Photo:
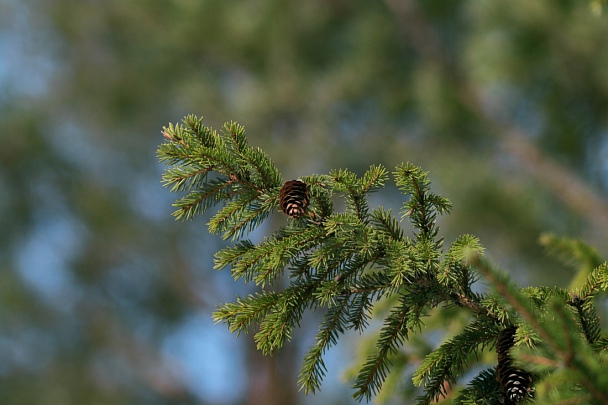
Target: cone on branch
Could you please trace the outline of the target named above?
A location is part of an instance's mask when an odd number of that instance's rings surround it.
[[[512,363],[512,359],[509,353],[514,344],[514,338],[516,330],[516,326],[512,326],[503,330],[498,338],[496,349],[498,362],[497,369],[497,379],[506,398],[505,405],[518,404],[531,394],[532,380],[531,376],[527,371],[515,368]]]
[[[299,180],[293,180],[285,182],[280,192],[280,208],[287,216],[295,218],[301,217],[305,212],[310,200],[307,184]]]

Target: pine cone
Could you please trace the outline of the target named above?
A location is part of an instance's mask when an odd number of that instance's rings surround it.
[[[306,183],[298,180],[293,180],[285,182],[280,192],[280,206],[283,212],[289,217],[298,218],[304,214],[310,199],[308,189]]]
[[[514,368],[512,364],[512,360],[509,353],[514,344],[514,336],[517,328],[512,326],[502,331],[497,342],[496,351],[498,360],[497,371],[497,379],[506,398],[505,405],[517,404],[527,397],[532,387],[532,380],[531,376],[527,371]]]

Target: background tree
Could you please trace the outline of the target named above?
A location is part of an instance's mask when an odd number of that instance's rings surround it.
[[[361,175],[373,162],[390,168],[410,160],[433,173],[434,186],[452,201],[456,210],[440,222],[448,244],[463,232],[477,235],[499,265],[512,270],[520,284],[545,284],[547,277],[564,287],[571,281],[572,270],[541,254],[538,238],[545,231],[579,237],[600,249],[599,257],[606,257],[605,207],[606,181],[606,17],[596,3],[539,1],[371,2],[266,0],[258,2],[74,1],[6,2],[0,3],[1,60],[0,68],[2,140],[0,175],[0,234],[2,371],[0,394],[4,403],[201,403],[271,403],[266,396],[295,404],[295,374],[275,372],[295,365],[299,345],[296,341],[280,359],[268,360],[217,343],[211,324],[212,303],[229,300],[234,294],[222,273],[212,272],[212,253],[222,247],[195,222],[185,230],[170,220],[170,199],[157,183],[161,170],[154,157],[162,126],[191,112],[203,113],[211,126],[220,127],[227,117],[239,119],[257,139],[251,141],[271,154],[286,179],[343,167]],[[199,347],[215,347],[217,353],[241,353],[212,364],[227,364],[232,389],[213,396],[210,387],[222,384],[189,377],[194,371],[179,353]],[[376,202],[397,209],[402,201],[395,187]],[[272,393],[267,387],[288,387],[285,394]]]

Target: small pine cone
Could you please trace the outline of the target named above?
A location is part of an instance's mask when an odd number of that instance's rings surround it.
[[[499,336],[497,342],[496,351],[498,358],[499,366],[505,359],[509,358],[509,352],[511,348],[514,344],[514,338],[516,330],[515,326],[510,326],[502,331]]]
[[[496,349],[498,361],[497,370],[497,379],[506,398],[505,405],[517,404],[527,397],[532,387],[532,380],[531,376],[527,371],[514,368],[512,364],[512,360],[509,353],[514,344],[514,336],[517,328],[512,326],[502,331],[498,339]]]
[[[515,404],[519,403],[528,396],[532,385],[532,379],[529,373],[523,370],[511,368],[502,371],[506,373],[505,379],[506,381],[503,387],[503,391],[509,400]]]
[[[301,217],[304,214],[310,199],[308,189],[306,183],[298,180],[292,180],[286,182],[283,186],[280,192],[280,205],[281,209],[287,216],[295,218]]]

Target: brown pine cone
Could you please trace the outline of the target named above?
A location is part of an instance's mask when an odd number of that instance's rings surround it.
[[[285,182],[280,192],[280,206],[282,211],[288,216],[294,218],[301,217],[305,212],[310,200],[308,189],[306,183],[298,180],[293,180]]]
[[[506,398],[505,405],[518,404],[529,396],[532,386],[532,380],[531,376],[527,371],[515,368],[512,364],[512,359],[509,353],[514,344],[514,339],[516,328],[512,326],[502,331],[497,342],[496,351],[498,359],[497,372],[497,379]]]

